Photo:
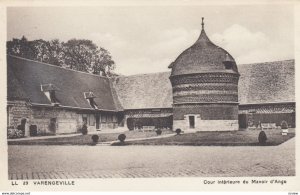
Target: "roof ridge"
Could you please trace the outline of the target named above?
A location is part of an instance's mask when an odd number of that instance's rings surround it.
[[[132,77],[136,77],[146,75],[160,74],[165,73],[171,73],[171,71],[165,71],[161,72],[157,72],[145,73],[141,73],[130,75],[121,75],[113,78],[117,78]]]
[[[112,96],[115,108],[115,109],[119,111],[124,110],[122,103],[120,100],[120,99],[115,86],[115,82],[113,80],[109,79],[109,83],[110,89]]]
[[[64,70],[76,72],[89,75],[98,77],[108,79],[111,77],[107,77],[103,76],[90,73],[86,72],[84,72],[76,70],[64,68],[60,66],[55,65],[47,63],[34,60],[25,58],[22,57],[9,54],[6,55],[13,58],[16,58],[22,60],[38,63],[43,65],[50,66],[57,68],[63,69]]]
[[[295,61],[295,59],[286,59],[288,60],[283,60],[269,61],[260,62],[252,63],[238,64],[238,66],[250,65],[261,64],[272,64],[273,66],[273,63],[280,62]]]

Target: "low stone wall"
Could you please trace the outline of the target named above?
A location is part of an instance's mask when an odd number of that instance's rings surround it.
[[[173,123],[173,130],[175,130],[178,128],[179,128],[184,131],[227,131],[232,131],[237,130],[239,129],[238,120],[196,120],[195,123],[195,128],[192,128],[192,130],[189,126],[189,121],[187,120],[174,120]]]

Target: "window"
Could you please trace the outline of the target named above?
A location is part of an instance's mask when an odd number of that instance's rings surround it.
[[[101,120],[102,122],[106,122],[107,118],[105,114],[102,114],[101,116]]]
[[[95,102],[93,98],[89,98],[88,100],[89,102],[91,107],[97,109],[97,104]]]
[[[52,103],[57,104],[59,102],[58,99],[57,100],[55,93],[57,89],[58,91],[58,89],[55,85],[50,83],[51,84],[47,84],[41,85],[41,92],[42,90],[50,101]]]
[[[50,99],[51,103],[57,103],[57,100],[55,96],[55,92],[56,91],[52,90],[50,92],[49,90]]]
[[[98,109],[96,102],[94,100],[95,96],[96,97],[92,91],[88,92],[84,92],[84,96],[87,100],[92,108],[97,109]]]
[[[227,53],[226,56],[226,57],[224,61],[223,62],[224,66],[225,64],[225,69],[232,69],[233,66],[235,62],[234,61]]]
[[[117,118],[116,115],[113,115],[113,122],[117,122]]]
[[[89,115],[89,125],[91,126],[95,126],[95,116],[93,115]]]
[[[107,116],[107,122],[112,122],[112,116],[113,115],[109,114]]]
[[[87,124],[87,117],[85,116],[82,117],[83,124]]]

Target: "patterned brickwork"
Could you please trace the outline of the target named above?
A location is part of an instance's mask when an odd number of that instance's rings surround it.
[[[173,89],[173,116],[174,124],[179,122],[184,119],[185,116],[191,114],[199,114],[201,119],[199,120],[218,120],[220,124],[224,123],[224,127],[229,130],[236,130],[238,125],[231,125],[231,122],[226,125],[224,121],[236,121],[238,118],[238,86],[239,74],[215,72],[204,73],[185,75],[178,75],[170,77]]]
[[[195,74],[187,75],[171,76],[170,79],[173,87],[179,84],[201,83],[229,83],[238,84],[239,76],[238,74],[220,73],[205,73],[203,74]]]
[[[189,95],[173,97],[173,101],[175,104],[178,103],[193,103],[197,102],[202,103],[209,103],[222,102],[226,103],[231,102],[237,102],[238,100],[238,95],[236,94],[200,94],[198,95]]]
[[[238,86],[236,84],[226,83],[225,84],[221,83],[193,83],[189,84],[179,84],[173,87],[173,93],[180,91],[200,90],[220,90],[225,91],[232,90],[236,91],[238,90]]]

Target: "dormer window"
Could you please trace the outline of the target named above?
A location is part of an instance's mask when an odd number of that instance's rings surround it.
[[[224,61],[223,62],[224,66],[225,64],[225,69],[232,69],[233,66],[235,62],[234,61],[227,53],[226,56],[226,57]]]
[[[97,105],[94,100],[95,97],[96,99],[96,97],[93,93],[92,91],[88,92],[84,92],[84,96],[87,100],[92,108],[97,109],[98,109]]]
[[[41,85],[41,91],[43,91],[48,99],[49,99],[52,104],[57,105],[59,104],[59,102],[57,98],[56,97],[55,93],[58,89],[54,84],[50,83],[51,84],[47,84]]]

